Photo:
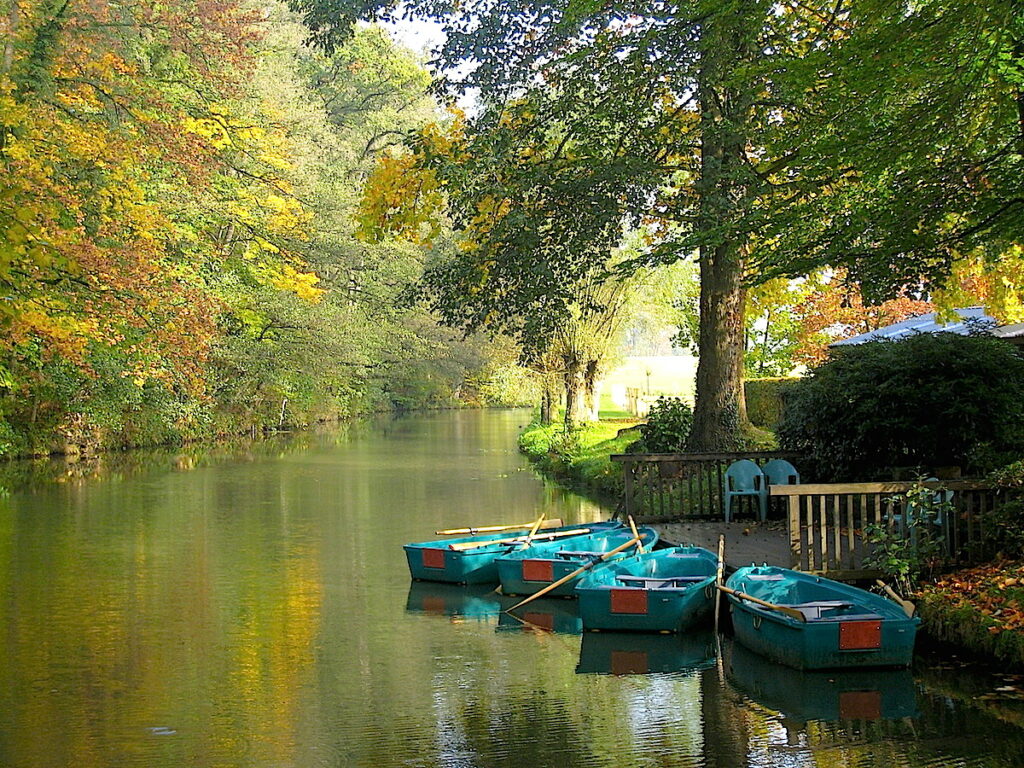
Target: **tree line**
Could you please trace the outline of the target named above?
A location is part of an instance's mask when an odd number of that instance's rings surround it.
[[[699,352],[692,450],[723,450],[741,446],[748,428],[742,385],[749,310],[758,288],[780,278],[789,287],[824,278],[828,286],[818,305],[827,311],[832,294],[846,297],[832,314],[856,305],[951,308],[980,302],[1004,322],[1024,316],[1021,285],[1024,159],[1024,8],[1019,0],[909,1],[609,0],[471,0],[450,8],[428,1],[294,0],[326,51],[350,34],[354,20],[419,15],[442,25],[446,40],[435,56],[441,94],[479,93],[478,110],[451,118],[444,132],[421,133],[404,159],[406,189],[417,202],[379,210],[373,228],[381,239],[400,240],[436,216],[450,216],[456,242],[428,266],[422,292],[448,324],[466,329],[495,328],[517,339],[529,359],[543,360],[577,316],[606,307],[590,288],[691,258],[699,268],[696,323],[690,332]],[[570,402],[579,374],[570,359],[559,364]],[[369,198],[386,196],[387,176],[370,179]],[[637,244],[628,259],[616,256],[629,238]]]
[[[399,297],[421,274],[426,252],[414,243],[367,243],[355,237],[361,185],[383,151],[438,116],[428,73],[413,55],[397,48],[379,27],[352,29],[343,43],[328,50],[307,45],[308,29],[283,4],[193,0],[157,4],[80,0],[6,1],[0,9],[0,406],[0,455],[159,443],[315,421],[380,407],[415,407],[478,398],[488,370],[515,358],[509,348],[480,338],[463,339]]]

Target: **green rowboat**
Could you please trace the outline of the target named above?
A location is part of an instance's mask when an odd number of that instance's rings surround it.
[[[527,535],[529,530],[520,530],[405,544],[404,548],[411,577],[416,580],[433,581],[460,584],[496,584],[498,580],[496,561],[500,556],[516,550],[522,544],[509,542],[510,538]],[[546,529],[534,536],[533,543],[567,541],[580,537],[559,535],[573,530],[586,529],[592,531],[625,530],[621,522],[600,522],[580,524],[553,529]],[[464,550],[463,545],[483,545]]]
[[[581,580],[576,587],[584,630],[618,630],[656,632],[661,631],[682,632],[696,624],[710,613],[717,595],[715,582],[718,558],[710,551],[697,547],[673,547],[640,554],[597,567]]]
[[[495,560],[503,595],[530,595],[571,574],[585,564],[599,560],[603,555],[628,542],[634,537],[630,529],[621,526],[587,535],[545,542],[535,542],[531,547],[514,551],[498,556]],[[646,549],[658,542],[659,535],[653,528],[641,527],[638,532]],[[549,596],[573,596],[578,578],[571,580],[549,592]],[[627,557],[631,548],[612,557]]]
[[[727,588],[799,612],[804,620],[757,604],[736,595],[728,595],[736,639],[748,648],[775,661],[799,669],[826,669],[868,667],[907,667],[911,661],[919,619],[907,617],[900,606],[885,598],[849,585],[788,569],[767,566],[739,568],[727,581]]]

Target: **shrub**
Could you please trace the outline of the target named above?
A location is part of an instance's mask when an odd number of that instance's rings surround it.
[[[634,448],[634,452],[665,453],[675,453],[683,450],[692,425],[693,413],[689,405],[681,398],[661,396],[652,405],[647,417],[647,422],[640,427],[642,439]]]
[[[799,377],[780,377],[778,378],[769,378],[749,379],[744,382],[744,388],[748,418],[753,425],[770,430],[774,430],[782,418],[783,412],[783,398],[795,382],[799,381]]]
[[[899,341],[881,341],[838,348],[822,366],[791,386],[785,399],[784,416],[778,432],[782,448],[805,453],[807,473],[818,481],[877,479],[891,477],[893,468],[914,468],[922,474],[932,474],[936,468],[957,465],[971,473],[989,470],[998,460],[1018,457],[1024,448],[1024,361],[1007,342],[987,335],[964,336],[948,333],[914,335]]]
[[[890,527],[886,524],[870,524],[865,527],[865,540],[873,547],[863,562],[866,567],[879,569],[885,576],[895,582],[898,590],[904,594],[912,593],[921,577],[932,574],[939,565],[944,552],[941,520],[955,514],[955,509],[951,501],[940,491],[926,487],[919,481],[905,496],[889,499],[892,505],[902,507],[903,525]]]

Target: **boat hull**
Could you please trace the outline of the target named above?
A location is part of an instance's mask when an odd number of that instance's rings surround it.
[[[716,558],[710,551],[694,547],[679,547],[639,555],[599,567],[575,587],[584,629],[591,630],[654,632],[683,632],[698,624],[710,614],[717,594],[715,584]],[[674,577],[688,581],[672,584]],[[638,584],[637,579],[649,579]]]
[[[730,595],[729,599],[735,636],[747,648],[772,660],[797,669],[844,669],[870,667],[906,667],[911,663],[919,619],[906,617],[898,606],[878,596],[850,586],[818,577],[777,568],[741,568],[728,580],[729,587],[777,604],[798,607],[831,602],[842,606],[820,610],[820,616],[810,618],[805,622]],[[773,585],[774,590],[758,592],[758,582],[749,580],[750,576],[792,581],[795,588],[787,592],[784,584]]]

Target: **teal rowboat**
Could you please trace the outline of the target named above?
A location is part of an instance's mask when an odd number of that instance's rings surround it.
[[[522,544],[507,542],[510,538],[527,535],[529,531],[525,530],[503,532],[406,544],[404,548],[411,577],[417,580],[444,582],[460,584],[496,584],[499,580],[495,561],[498,557],[513,551]],[[625,530],[621,522],[600,522],[580,524],[541,531],[535,537],[533,542],[566,542],[577,537],[572,536],[562,537],[557,535],[573,530],[588,529],[592,531]],[[465,544],[479,544],[486,545],[464,550],[459,546]]]
[[[783,568],[764,566],[739,568],[726,582],[729,588],[774,604],[793,608],[805,617],[805,621],[728,594],[736,638],[748,648],[770,659],[798,669],[826,669],[868,667],[906,667],[911,661],[919,619],[907,617],[901,607],[882,597],[849,585]]]
[[[717,559],[710,551],[697,547],[671,547],[625,558],[598,567],[582,578],[576,587],[583,627],[587,630],[627,630],[653,632],[660,631],[681,632],[696,624],[710,613],[718,591],[715,586]]]
[[[544,542],[535,542],[531,547],[504,554],[495,559],[503,595],[530,595],[567,576],[585,564],[599,560],[603,555],[628,542],[634,537],[628,528],[621,526],[588,535]],[[578,579],[573,579],[547,593],[548,596],[574,596],[574,589]],[[652,546],[658,541],[658,534],[653,528],[641,527],[638,531],[646,549]],[[616,558],[626,557],[635,550],[631,548],[611,557]]]

